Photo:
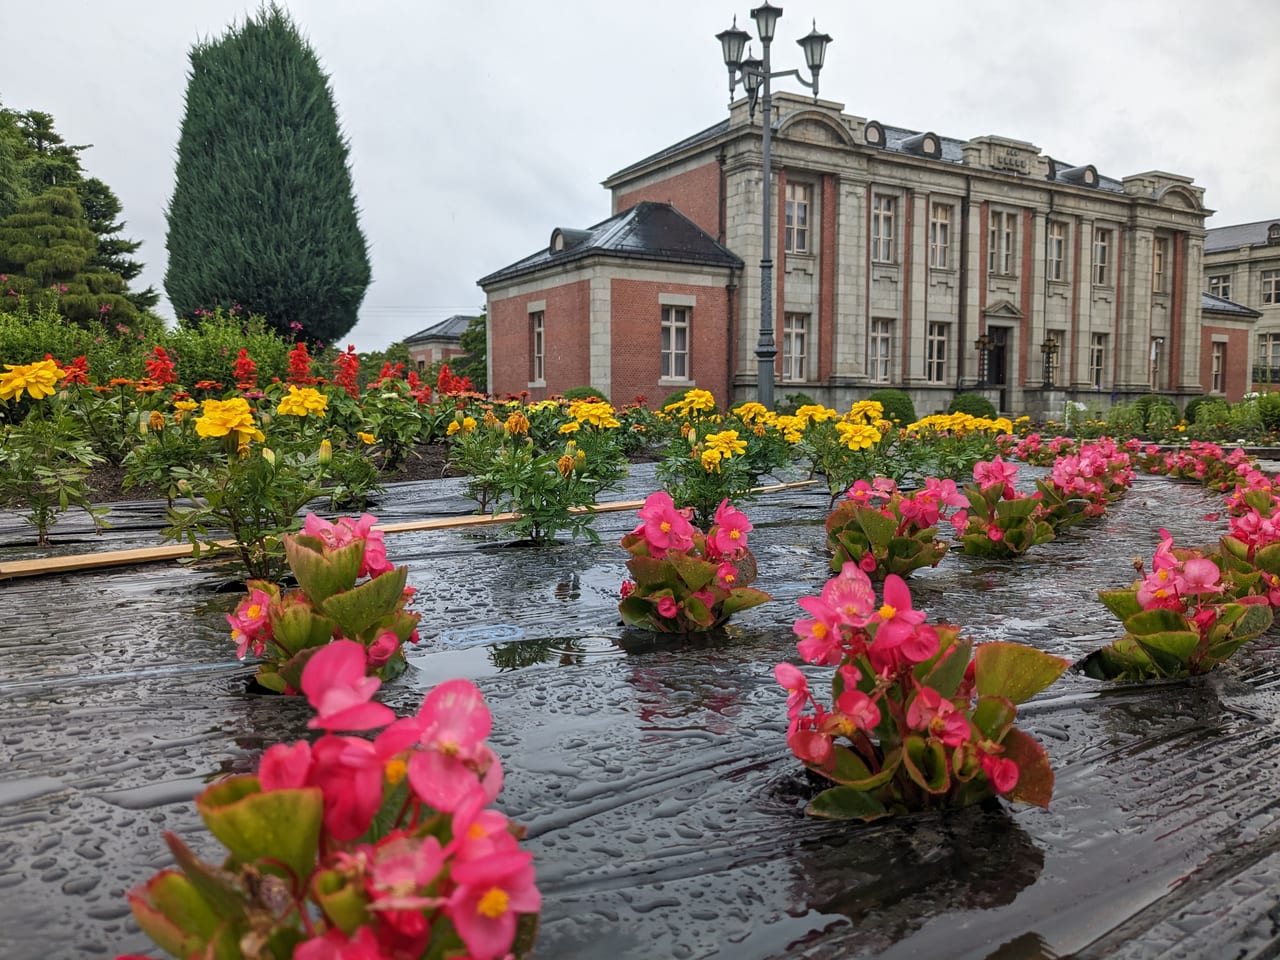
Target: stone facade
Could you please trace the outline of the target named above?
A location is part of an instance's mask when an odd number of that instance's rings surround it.
[[[1226,298],[1257,313],[1252,336],[1245,342],[1249,357],[1247,365],[1253,389],[1264,391],[1280,389],[1280,219],[1213,228],[1207,232],[1203,262],[1203,288],[1211,294]]]
[[[881,386],[906,388],[923,414],[943,409],[958,391],[979,390],[1008,412],[1055,417],[1066,399],[1115,400],[1156,390],[1185,397],[1204,392],[1200,299],[1205,216],[1202,190],[1187,177],[1155,171],[1115,180],[1057,161],[1030,143],[993,136],[961,141],[894,128],[845,113],[841,104],[783,93],[774,95],[774,318],[779,351],[776,394],[799,392],[840,407]],[[746,261],[731,368],[734,400],[754,396],[761,252],[762,128],[743,100],[731,105],[729,120],[609,177],[615,211],[643,199],[669,201]],[[1059,347],[1048,379],[1042,343]],[[974,346],[981,335],[987,340],[984,358]]]

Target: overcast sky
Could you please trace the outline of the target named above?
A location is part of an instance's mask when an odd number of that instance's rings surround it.
[[[734,19],[754,33],[746,1],[738,8],[726,0],[552,0],[536,3],[501,0],[283,0],[327,71],[351,151],[354,183],[374,273],[357,326],[344,340],[376,350],[453,314],[479,312],[485,299],[475,280],[541,248],[555,226],[586,227],[609,216],[609,197],[598,183],[609,174],[723,118],[728,100],[727,77],[715,35]],[[785,8],[774,45],[774,70],[804,66],[796,40],[816,25],[832,37],[820,92],[856,116],[961,139],[994,134],[1032,142],[1049,155],[1117,178],[1157,168],[1186,175],[1205,187],[1211,227],[1280,217],[1280,53],[1280,0],[916,0],[888,3],[866,0],[774,0]],[[44,0],[23,4],[0,59],[0,102],[10,109],[49,111],[67,142],[94,145],[81,156],[86,170],[115,189],[146,269],[138,284],[163,290],[166,223],[192,42],[219,35],[257,5],[227,0]]]

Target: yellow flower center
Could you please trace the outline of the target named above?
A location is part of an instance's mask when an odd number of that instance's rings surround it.
[[[395,785],[401,782],[407,774],[407,763],[402,759],[397,757],[388,761],[385,767],[385,775],[389,784]]]
[[[506,892],[499,888],[495,887],[489,889],[480,899],[477,905],[477,913],[492,919],[500,917],[508,911],[509,898]]]
[[[261,616],[262,609],[260,604],[254,603],[249,606],[246,611],[247,616],[251,619],[255,619]]]
[[[477,823],[473,823],[468,829],[467,834],[469,839],[475,840],[479,840],[484,838],[486,834],[482,826]]]
[[[812,630],[812,635],[817,639],[822,639],[827,635],[828,631],[827,625],[820,621],[814,623]]]
[[[738,529],[732,529],[729,534],[730,539],[735,540],[740,539],[741,533]]]
[[[671,527],[670,523],[667,521],[662,521],[660,524],[660,528],[661,532],[666,533],[670,531]]]
[[[895,616],[897,612],[896,608],[891,605],[886,603],[878,610],[878,615],[881,619],[886,621],[890,620]]]

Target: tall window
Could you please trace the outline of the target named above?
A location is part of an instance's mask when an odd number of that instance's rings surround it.
[[[926,348],[925,380],[932,383],[943,383],[945,378],[948,332],[949,324],[938,322],[929,322],[927,331]]]
[[[1266,333],[1258,335],[1258,348],[1253,378],[1256,383],[1280,384],[1280,333]]]
[[[1262,286],[1261,295],[1261,303],[1266,304],[1280,304],[1280,270],[1265,270],[1260,273]]]
[[[1097,389],[1101,389],[1104,384],[1107,334],[1094,333],[1091,338],[1089,359],[1090,383]]]
[[[1015,265],[1016,213],[996,211],[990,214],[988,261],[988,273],[996,275],[1014,275]]]
[[[810,252],[809,237],[809,212],[812,194],[812,187],[806,184],[788,183],[786,187],[785,218],[785,252],[806,254]]]
[[[868,363],[870,378],[873,382],[888,383],[890,379],[890,362],[892,342],[892,320],[883,318],[872,318],[868,350]]]
[[[1156,238],[1154,243],[1153,252],[1153,291],[1159,293],[1166,292],[1166,272],[1168,260],[1168,240],[1164,238]]]
[[[529,314],[529,354],[530,358],[529,377],[530,382],[540,382],[545,380],[545,324],[543,311],[537,311]]]
[[[1051,221],[1048,226],[1047,249],[1047,265],[1048,279],[1052,281],[1062,281],[1066,279],[1065,263],[1066,245],[1066,223],[1059,221]]]
[[[1208,292],[1213,295],[1221,297],[1225,299],[1230,299],[1231,293],[1231,274],[1212,275],[1208,279]]]
[[[931,207],[929,238],[930,268],[949,269],[950,231],[953,209],[950,204],[934,203]]]
[[[1093,281],[1095,286],[1106,286],[1110,284],[1110,266],[1111,258],[1112,230],[1104,228],[1095,228],[1093,247]]]
[[[662,309],[661,340],[661,378],[680,380],[689,380],[689,335],[690,311],[688,307],[664,305]]]
[[[893,262],[895,249],[894,236],[894,221],[896,197],[877,193],[873,198],[871,248],[872,246],[872,261],[888,263]]]
[[[782,337],[782,381],[802,381],[806,379],[806,351],[809,315],[801,313],[786,313],[784,319]]]
[[[1211,384],[1211,393],[1224,393],[1226,358],[1227,343],[1223,342],[1213,342],[1212,347]]]

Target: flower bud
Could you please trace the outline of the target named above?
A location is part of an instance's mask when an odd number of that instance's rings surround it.
[[[262,457],[268,464],[274,467],[276,462],[276,456],[273,450],[267,447],[262,447]]]
[[[321,466],[326,466],[331,463],[333,454],[332,443],[327,437],[321,440],[319,447],[318,459]]]

